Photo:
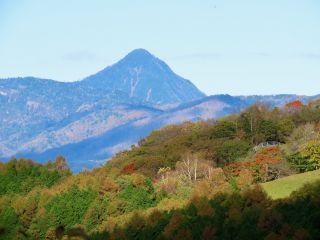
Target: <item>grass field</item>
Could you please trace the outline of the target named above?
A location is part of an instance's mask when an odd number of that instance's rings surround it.
[[[273,199],[283,198],[289,196],[293,191],[297,190],[303,186],[304,184],[313,182],[317,180],[320,180],[320,170],[315,170],[317,171],[312,171],[304,173],[298,174],[283,178],[273,181],[261,184],[261,185],[270,197]]]

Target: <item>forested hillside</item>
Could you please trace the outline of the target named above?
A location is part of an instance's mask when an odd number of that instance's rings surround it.
[[[272,201],[269,192],[260,187],[261,183],[269,182],[287,177],[294,178],[296,174],[314,171],[316,176],[320,165],[320,115],[319,102],[315,101],[306,106],[302,104],[290,104],[282,108],[269,108],[263,105],[257,104],[236,115],[231,115],[222,119],[171,125],[153,132],[130,150],[119,153],[102,167],[72,175],[64,158],[60,155],[53,161],[41,165],[25,159],[14,159],[6,163],[0,163],[0,239],[7,239],[317,239],[320,235],[320,177],[314,177],[301,189],[292,188],[291,196]]]

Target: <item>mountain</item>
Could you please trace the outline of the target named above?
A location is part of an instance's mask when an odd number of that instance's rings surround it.
[[[320,98],[320,95],[310,96],[303,95],[289,94],[278,94],[276,95],[259,95],[243,96],[239,96],[240,99],[243,100],[249,104],[253,104],[257,102],[261,102],[271,107],[282,106],[286,104],[294,101],[299,100],[305,104],[307,104],[312,100]]]
[[[239,112],[249,106],[253,104],[253,97],[256,102],[263,102],[268,105],[273,106],[281,106],[286,102],[295,99],[304,99],[306,102],[309,97],[304,97],[293,95],[279,95],[259,97],[258,96],[238,97],[227,95],[214,95],[197,100],[182,104],[177,107],[164,110],[159,110],[135,106],[123,106],[125,114],[122,116],[130,116],[130,108],[134,108],[136,111],[147,111],[138,118],[131,118],[130,120],[121,122],[121,116],[117,122],[118,124],[103,131],[99,134],[66,144],[60,144],[47,149],[41,145],[42,151],[27,151],[32,145],[36,147],[51,138],[45,136],[57,136],[62,133],[69,132],[67,129],[49,130],[40,135],[34,140],[28,143],[29,147],[24,149],[24,151],[17,152],[16,156],[21,157],[23,156],[44,162],[60,154],[66,156],[71,167],[74,172],[80,171],[84,168],[90,168],[97,167],[118,152],[129,148],[151,132],[165,126],[172,124],[180,124],[187,121],[194,121],[215,119]],[[80,124],[84,130],[96,128],[96,122],[91,125]],[[80,118],[77,122],[88,122]]]
[[[108,67],[97,73],[84,79],[81,83],[86,86],[95,86],[98,88],[112,90],[118,90],[128,94],[129,97],[135,97],[150,103],[158,105],[173,104],[181,103],[190,101],[204,97],[205,95],[196,88],[190,81],[183,78],[174,73],[167,64],[154,56],[144,49],[136,49],[128,54],[127,56],[112,66]]]
[[[169,124],[179,124],[188,121],[206,120],[225,116],[229,114],[236,113],[248,105],[238,98],[227,95],[217,95],[194,101],[178,107],[162,111],[149,108],[149,112],[137,119],[131,119],[131,121],[127,121],[106,130],[100,134],[67,144],[61,144],[56,147],[46,149],[44,145],[40,147],[46,151],[27,151],[31,146],[36,147],[43,143],[47,144],[47,140],[46,136],[50,135],[57,136],[57,131],[47,132],[39,136],[34,140],[28,143],[28,148],[21,149],[15,156],[32,158],[44,162],[53,157],[60,154],[66,156],[74,172],[78,172],[83,168],[91,168],[99,165],[119,151],[126,149],[135,144],[142,138],[146,136],[152,131],[160,128]],[[127,106],[125,115],[129,115],[130,111]],[[60,130],[59,131],[66,132],[66,129]],[[89,127],[94,128],[94,124]],[[135,109],[139,108],[137,105]]]
[[[32,77],[0,79],[0,159],[7,159],[20,153],[40,153],[48,150],[75,143],[104,134],[104,133],[120,126],[145,117],[151,117],[162,112],[162,109],[204,97],[205,95],[200,91],[189,81],[178,76],[162,61],[143,49],[138,49],[133,51],[118,62],[98,73],[76,82],[60,82],[52,80]]]
[[[101,109],[104,113],[102,117],[97,117],[96,123],[103,118],[106,122],[108,116],[112,114],[112,109],[119,104],[129,103],[138,105],[143,103],[140,100],[128,97],[125,93],[118,91],[109,91],[82,87],[77,83],[63,83],[50,80],[31,78],[18,78],[12,79],[0,80],[0,142],[1,150],[9,155],[15,152],[34,137],[50,129],[59,129],[68,126],[77,120]],[[70,137],[72,138],[72,134],[63,133],[63,138]],[[46,147],[52,146],[48,143]]]
[[[75,82],[60,82],[52,80],[29,77],[4,79],[0,80],[0,159],[7,160],[14,156],[20,156],[31,157],[39,161],[46,161],[53,158],[59,154],[63,154],[68,160],[73,170],[78,171],[85,167],[92,167],[106,160],[119,151],[129,147],[154,130],[169,124],[177,124],[187,121],[193,121],[217,118],[240,111],[244,108],[256,102],[264,102],[272,106],[280,106],[297,99],[306,102],[316,97],[289,95],[252,96],[239,96],[219,95],[207,97],[190,82],[174,73],[168,65],[145,50],[138,49],[133,51],[118,62],[95,74]]]

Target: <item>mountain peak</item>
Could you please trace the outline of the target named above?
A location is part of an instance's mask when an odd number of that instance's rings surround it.
[[[137,64],[138,65],[143,65],[157,61],[159,61],[159,59],[157,58],[148,51],[144,49],[140,48],[138,49],[136,49],[130,52],[121,60],[119,61],[122,63],[128,63],[131,65]]]
[[[127,93],[130,97],[134,97],[153,104],[159,105],[176,104],[201,98],[205,95],[201,92],[189,81],[175,74],[166,63],[144,49],[135,49],[128,54],[120,61],[91,76],[87,77],[83,82],[88,85],[102,89],[117,90]]]
[[[150,52],[145,49],[141,48],[136,49],[133,50],[129,53],[128,53],[126,57],[132,56],[137,57],[154,57]]]

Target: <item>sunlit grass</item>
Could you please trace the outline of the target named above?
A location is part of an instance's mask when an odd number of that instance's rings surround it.
[[[273,181],[261,184],[264,189],[267,193],[272,199],[277,199],[287,197],[294,191],[299,189],[299,188],[303,187],[304,184],[313,182],[320,179],[320,170],[315,170],[317,171],[312,171],[304,173],[298,174],[283,178]]]

